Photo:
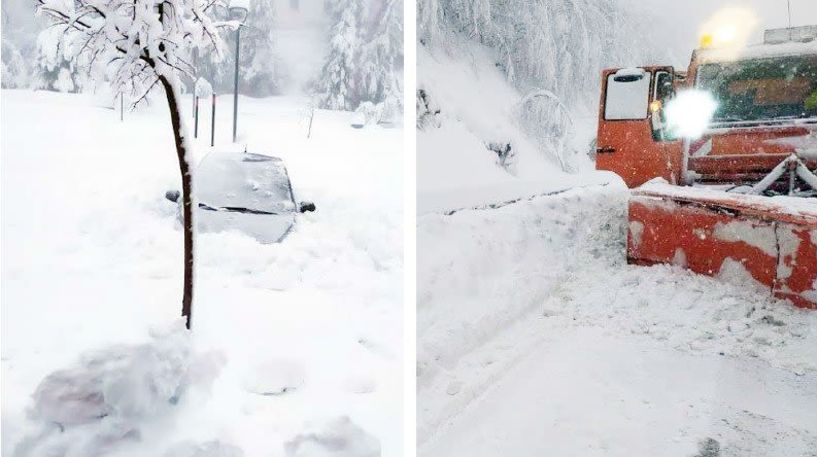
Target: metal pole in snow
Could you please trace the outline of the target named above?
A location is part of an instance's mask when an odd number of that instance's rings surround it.
[[[212,95],[212,102],[211,125],[211,147],[215,146],[214,145],[214,135],[215,125],[216,103],[216,95],[214,92]]]
[[[199,115],[199,98],[196,94],[194,97],[194,138],[197,138],[198,127]]]
[[[240,46],[240,33],[241,27],[239,26],[236,31],[235,65],[234,82],[234,98],[233,121],[233,143],[237,142],[236,141],[237,131],[237,118],[238,96],[238,74],[239,68]]]
[[[194,73],[194,85],[198,81],[197,60],[197,53],[198,55],[197,49],[193,49],[192,54]],[[194,113],[194,117],[197,117],[198,99],[194,98],[194,108],[193,106]],[[197,92],[194,87],[194,94],[193,92],[194,97],[197,97]]]
[[[124,93],[120,93],[120,121],[123,122],[124,118]]]

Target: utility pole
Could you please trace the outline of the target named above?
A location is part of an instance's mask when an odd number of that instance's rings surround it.
[[[214,91],[212,94],[212,100],[211,123],[211,147],[215,146],[214,145],[215,120],[216,118],[216,95]]]

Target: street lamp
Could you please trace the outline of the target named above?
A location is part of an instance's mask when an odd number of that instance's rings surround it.
[[[240,50],[240,34],[241,28],[246,20],[249,10],[249,0],[231,0],[229,6],[230,19],[239,22],[236,32],[235,65],[234,82],[234,98],[233,121],[233,143],[236,143],[237,129],[238,90],[239,81],[238,77]]]

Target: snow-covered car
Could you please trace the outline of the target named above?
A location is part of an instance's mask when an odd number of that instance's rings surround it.
[[[214,152],[207,155],[198,166],[195,173],[195,190],[198,202],[198,210],[195,215],[198,231],[211,232],[237,230],[255,238],[262,243],[274,243],[282,241],[294,226],[297,214],[315,210],[315,204],[305,201],[296,203],[286,167],[280,158],[254,153]],[[165,193],[166,199],[181,205],[179,190],[170,190]]]

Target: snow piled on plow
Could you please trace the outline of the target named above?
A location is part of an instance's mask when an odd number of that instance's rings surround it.
[[[727,282],[669,265],[643,267],[625,263],[627,189],[610,184],[535,198],[499,208],[418,216],[418,439],[421,455],[530,455],[554,452],[559,455],[653,455],[670,451],[671,455],[693,455],[708,436],[716,441],[725,455],[800,455],[817,443],[816,413],[817,391],[803,388],[817,381],[817,314],[772,298],[768,289],[735,275]],[[758,400],[756,404],[723,393],[745,391]],[[793,405],[793,409],[781,413],[768,405]]]
[[[664,178],[656,178],[639,187],[636,192],[642,195],[659,195],[675,199],[717,203],[727,205],[732,208],[749,210],[754,209],[770,213],[797,217],[817,224],[817,202],[812,198],[804,198],[784,196],[769,197],[765,196],[730,193],[725,193],[721,190],[709,189],[702,187],[690,187],[670,185]]]

